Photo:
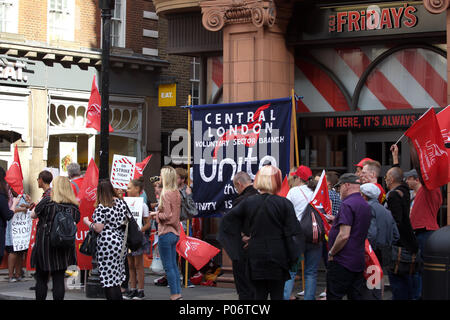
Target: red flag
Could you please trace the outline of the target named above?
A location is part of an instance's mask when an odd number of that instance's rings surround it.
[[[318,209],[323,208],[323,209],[327,215],[332,215],[332,207],[329,195],[326,177],[324,169],[317,185],[312,197],[310,204],[314,207]],[[319,213],[324,225],[325,231],[327,235],[331,227],[321,210],[317,210]]]
[[[6,173],[5,179],[6,181],[15,192],[20,195],[24,193],[23,182],[23,178],[21,165],[17,145],[15,145],[14,158],[14,160],[10,167]]]
[[[198,270],[199,270],[211,260],[215,256],[220,252],[220,250],[206,242],[196,238],[187,236],[186,235],[180,222],[180,238],[176,246],[176,250],[178,254],[184,258],[192,265]]]
[[[277,195],[281,196],[282,197],[286,197],[290,189],[289,186],[287,178],[287,176],[285,176],[284,180],[283,180],[281,188]]]
[[[367,281],[366,282],[369,289],[373,289],[375,288],[380,289],[381,280],[383,276],[383,272],[380,264],[375,253],[370,245],[369,241],[366,238],[365,243],[365,264],[366,268],[364,272],[364,276]]]
[[[83,223],[83,218],[87,216],[91,217],[94,211],[97,193],[97,188],[99,176],[99,171],[93,159],[91,159],[89,164],[77,197],[80,203],[79,210],[80,208],[80,220],[77,226],[76,249],[77,247],[77,259],[78,265],[81,270],[88,270],[92,268],[91,257],[84,255],[79,252],[79,248],[84,240],[89,229],[90,228]]]
[[[139,179],[143,174],[143,172],[145,168],[150,160],[152,156],[153,155],[150,155],[141,162],[137,163],[136,164],[135,166],[134,179]]]
[[[37,219],[33,219],[32,228],[32,230],[30,236],[29,246],[27,250],[27,256],[26,265],[26,269],[29,271],[35,271],[35,268],[32,268],[31,265],[31,261],[32,251],[34,247],[35,243],[36,237],[37,224],[39,220],[39,218],[35,218]]]
[[[95,79],[95,75],[92,83],[91,92],[90,98],[88,104],[88,109],[86,117],[86,128],[90,127],[96,129],[97,131],[101,131],[101,98]],[[109,123],[109,133],[114,131]]]
[[[444,143],[447,147],[448,158],[449,160],[449,166],[450,168],[450,156],[448,151],[450,147],[450,106],[447,106],[446,108],[439,112],[436,116],[441,132],[444,142]],[[448,174],[448,180],[450,183],[450,170],[449,168]]]
[[[410,138],[419,158],[421,175],[426,187],[430,190],[440,187],[448,182],[449,161],[447,152],[443,142],[441,133],[434,109],[430,107],[404,134]]]

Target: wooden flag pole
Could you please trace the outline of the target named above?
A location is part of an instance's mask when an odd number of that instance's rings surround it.
[[[292,106],[292,114],[294,125],[294,135],[296,166],[299,167],[300,165],[299,155],[298,144],[298,137],[297,126],[296,111],[295,90],[293,89],[291,90]],[[304,255],[302,255],[301,267],[302,271],[302,285],[303,293],[305,290],[304,267]]]
[[[191,153],[191,110],[192,109],[188,108],[188,145],[187,166],[187,185],[190,186],[190,175]],[[185,284],[185,288],[187,288],[188,284],[188,262],[186,258],[185,263],[185,275],[184,280]],[[186,222],[186,236],[189,236],[189,219],[187,219]],[[188,95],[188,106],[191,106],[191,95]]]

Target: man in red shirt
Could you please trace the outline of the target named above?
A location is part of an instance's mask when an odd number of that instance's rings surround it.
[[[367,160],[363,163],[363,167],[361,171],[360,176],[362,183],[372,183],[376,185],[380,190],[380,195],[378,196],[378,200],[380,204],[383,204],[385,200],[386,196],[385,190],[383,188],[378,182],[378,177],[381,171],[381,165],[378,161],[372,160]]]
[[[423,259],[423,254],[424,246],[428,238],[434,230],[440,229],[437,221],[437,214],[443,201],[441,190],[438,188],[431,190],[427,189],[426,186],[421,184],[417,171],[413,169],[404,174],[406,181],[410,187],[415,186],[417,190],[411,210],[410,215],[410,219]],[[415,274],[416,290],[416,299],[420,299],[422,288],[422,277],[421,273]]]
[[[78,163],[70,163],[67,167],[68,177],[70,180],[72,188],[75,194],[75,196],[77,196],[82,184],[84,177],[81,176],[80,167]]]

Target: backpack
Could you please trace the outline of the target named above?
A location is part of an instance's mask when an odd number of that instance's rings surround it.
[[[69,206],[65,206],[60,204],[56,204],[55,215],[54,215],[52,227],[50,233],[50,245],[57,248],[71,248],[75,246],[75,241],[77,230],[77,225],[73,218],[73,209]]]
[[[186,194],[185,191],[179,190],[181,198],[181,206],[180,217],[180,221],[188,220],[188,219],[196,217],[198,215],[198,211],[196,207],[195,203],[192,198],[192,197]]]
[[[309,203],[308,203],[302,214],[302,219],[301,217],[300,223],[302,231],[305,237],[306,242],[315,244],[320,242],[324,239],[325,233],[325,229],[321,218],[317,210]]]

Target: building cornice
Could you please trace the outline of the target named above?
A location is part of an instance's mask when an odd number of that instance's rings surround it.
[[[159,15],[163,15],[169,13],[188,11],[199,10],[200,6],[199,4],[199,0],[153,0],[154,5],[156,9],[156,13]]]
[[[449,8],[450,0],[423,0],[424,6],[429,12],[435,14],[439,14],[445,11]]]

